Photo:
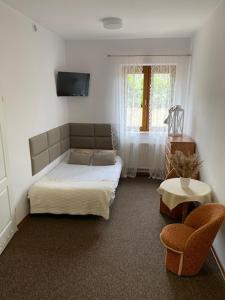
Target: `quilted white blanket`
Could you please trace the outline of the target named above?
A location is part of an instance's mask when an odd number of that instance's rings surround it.
[[[105,166],[95,166],[73,165],[65,163],[61,163],[51,172],[33,185],[30,189],[28,194],[30,201],[30,209],[31,213],[77,214],[83,215],[90,214],[102,216],[106,219],[109,219],[109,208],[115,197],[115,191],[119,180],[122,167],[122,163],[120,157],[117,156],[115,165]]]

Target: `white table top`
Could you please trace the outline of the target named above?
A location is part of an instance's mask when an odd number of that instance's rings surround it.
[[[197,201],[201,203],[204,203],[211,202],[211,189],[209,185],[203,182],[196,180],[192,179],[191,178],[189,187],[183,189],[180,182],[180,178],[174,178],[163,181],[158,189],[158,191],[162,196],[162,201],[171,209],[175,208],[178,204],[185,202],[192,201]]]

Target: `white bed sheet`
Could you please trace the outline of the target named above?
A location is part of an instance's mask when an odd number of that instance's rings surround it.
[[[110,207],[115,197],[115,191],[117,187],[122,168],[122,159],[117,155],[115,165],[103,166],[74,165],[63,162],[61,163],[47,175],[33,185],[30,189],[28,195],[30,202],[30,209],[31,213],[77,214],[85,215],[88,214],[98,215],[108,219]]]

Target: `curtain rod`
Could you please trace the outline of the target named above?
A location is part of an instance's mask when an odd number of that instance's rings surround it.
[[[161,55],[163,54],[158,55],[154,54],[153,56],[153,54],[149,55],[148,54],[140,55],[136,54],[132,55],[116,54],[115,55],[113,54],[108,54],[107,57],[139,57],[137,56],[144,57],[152,57],[150,56],[154,57],[152,56],[165,57],[189,57],[193,55],[189,54],[177,54],[179,55],[174,54],[168,55],[169,54],[165,55]]]

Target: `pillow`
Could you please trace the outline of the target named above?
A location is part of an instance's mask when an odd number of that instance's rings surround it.
[[[93,151],[86,150],[80,149],[75,149],[71,150],[69,162],[71,164],[88,165],[90,165],[92,159]]]
[[[116,151],[112,150],[95,150],[93,154],[93,160],[92,164],[96,166],[100,166],[113,165],[115,164]]]

